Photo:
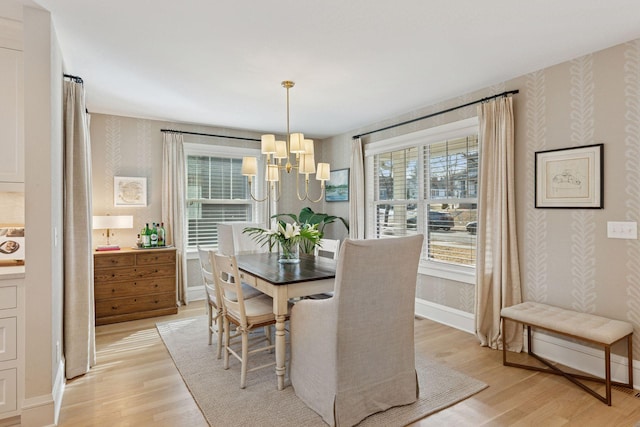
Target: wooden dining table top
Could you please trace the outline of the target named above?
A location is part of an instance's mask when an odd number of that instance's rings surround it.
[[[335,278],[336,268],[336,261],[328,258],[303,254],[300,255],[300,262],[295,264],[282,264],[278,262],[278,253],[260,253],[256,254],[245,254],[236,256],[238,269],[266,281],[275,285],[286,285],[296,283]]]

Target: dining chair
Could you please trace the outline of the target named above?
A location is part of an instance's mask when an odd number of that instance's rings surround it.
[[[338,258],[341,240],[337,239],[321,239],[320,244],[315,246],[314,251],[314,256],[321,256],[329,258],[335,260]],[[334,291],[311,295],[305,298],[310,299],[323,299],[330,298],[334,296]]]
[[[207,305],[208,331],[208,344],[212,344],[213,335],[216,334],[217,338],[216,347],[217,345],[217,358],[221,359],[223,337],[222,332],[223,328],[222,311],[222,304],[220,298],[217,294],[210,254],[212,250],[198,245],[197,247],[199,258],[202,278],[205,289]],[[260,291],[246,284],[243,284],[245,299],[252,298],[262,294]]]
[[[264,351],[272,352],[275,347],[271,337],[270,327],[276,323],[275,316],[273,312],[273,299],[265,294],[249,299],[244,298],[244,290],[239,280],[234,279],[240,277],[235,256],[230,256],[217,253],[212,253],[211,255],[216,285],[220,291],[223,308],[223,331],[224,369],[229,369],[229,356],[233,355],[241,364],[240,388],[245,388],[247,373],[270,366],[276,366],[275,356],[272,362],[264,364],[248,369],[249,356]],[[240,353],[232,347],[231,338],[241,336],[241,348]],[[264,337],[252,334],[251,350],[250,347],[249,336],[252,331],[263,326],[265,330]],[[230,329],[231,324],[236,325],[235,333],[231,336]]]
[[[340,246],[340,240],[336,239],[326,239],[322,238],[324,239],[320,239],[319,245],[316,245],[314,249],[314,256],[323,256],[337,260]]]
[[[345,239],[337,261],[334,298],[320,300],[306,299],[298,302],[291,310],[290,327],[291,352],[290,379],[296,395],[330,425],[350,426],[356,424],[369,415],[397,406],[411,404],[417,400],[419,389],[415,367],[414,328],[415,296],[418,264],[423,242],[422,234],[406,237],[360,240]]]
[[[248,227],[263,227],[265,224],[246,222],[229,222],[227,223],[220,223],[217,225],[218,235],[218,250],[222,253],[228,255],[236,255],[252,253],[262,253],[268,251],[268,246],[259,244],[249,235],[242,231]]]

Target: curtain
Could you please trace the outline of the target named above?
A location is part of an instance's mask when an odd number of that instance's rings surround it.
[[[162,197],[162,220],[165,224],[167,244],[175,245],[176,251],[177,273],[177,302],[183,304],[188,304],[186,272],[186,251],[185,232],[186,228],[185,215],[185,161],[183,147],[183,135],[178,133],[163,132],[163,139]]]
[[[70,379],[86,373],[95,363],[95,341],[93,279],[92,234],[92,192],[89,120],[85,105],[85,95],[82,83],[71,81],[64,81],[63,117],[64,149],[64,198],[63,217],[64,231],[63,235],[64,247],[64,306],[63,310],[64,324],[63,334],[66,378]]]
[[[365,195],[364,172],[364,159],[361,139],[359,137],[352,140],[352,147],[350,167],[349,184],[351,194],[349,198],[349,237],[352,239],[364,239],[365,235]]]
[[[495,349],[502,349],[502,334],[505,334],[507,350],[522,351],[523,328],[509,321],[506,330],[501,330],[500,319],[500,312],[502,308],[522,302],[517,246],[514,185],[514,131],[512,98],[506,97],[478,105],[479,128],[481,149],[480,172],[480,189],[478,202],[477,255],[477,280],[475,304],[476,322],[476,333],[482,345]]]

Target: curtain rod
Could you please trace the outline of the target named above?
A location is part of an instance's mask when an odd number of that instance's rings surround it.
[[[242,137],[239,137],[222,135],[203,133],[194,132],[177,130],[169,129],[161,129],[161,132],[176,133],[194,135],[212,137],[224,138],[231,139],[251,141],[256,141],[260,143],[261,139]]]
[[[68,78],[73,80],[77,83],[83,84],[83,80],[81,77],[73,75],[67,74],[63,74],[63,77]]]
[[[465,104],[450,108],[406,121],[392,125],[367,132],[360,134],[352,136],[352,139],[356,139],[361,137],[408,124],[425,119],[440,115],[463,108],[472,105],[485,102],[496,98],[511,95],[518,94],[520,90],[512,90],[510,91],[506,91],[502,93],[494,95],[470,102]]]

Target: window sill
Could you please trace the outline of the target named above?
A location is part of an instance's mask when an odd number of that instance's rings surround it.
[[[442,278],[449,280],[476,285],[476,270],[472,267],[466,267],[438,262],[426,261],[422,260],[420,263],[418,270],[419,274]]]

